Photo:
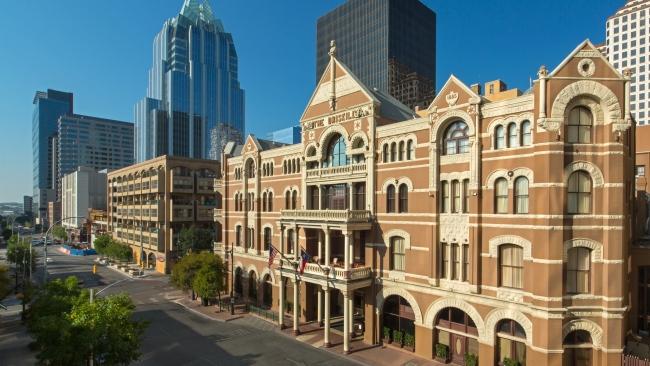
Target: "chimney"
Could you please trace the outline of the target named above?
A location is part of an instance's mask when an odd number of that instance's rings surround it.
[[[481,88],[480,84],[476,83],[477,84],[472,84],[470,87],[472,91],[478,95],[481,95]]]

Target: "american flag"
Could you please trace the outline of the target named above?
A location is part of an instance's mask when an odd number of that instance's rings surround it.
[[[274,261],[275,256],[279,253],[277,249],[273,246],[272,245],[270,246],[269,255],[268,266],[271,267]]]
[[[301,249],[301,256],[300,260],[299,273],[302,275],[304,271],[305,267],[307,263],[311,257],[308,253]]]

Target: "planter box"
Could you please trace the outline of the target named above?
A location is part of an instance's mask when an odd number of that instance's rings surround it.
[[[407,350],[411,352],[414,352],[414,346],[409,346],[405,345],[404,344],[403,349]]]
[[[383,341],[384,344],[388,344],[387,345],[392,343],[392,340],[389,338],[384,338]]]

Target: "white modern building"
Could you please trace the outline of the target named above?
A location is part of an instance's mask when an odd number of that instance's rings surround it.
[[[630,110],[639,125],[650,124],[650,0],[628,0],[624,6],[606,20],[606,40],[605,49],[608,59],[620,73],[629,68],[632,72],[632,81],[630,89]]]
[[[82,224],[86,221],[85,218],[88,214],[89,209],[106,210],[107,174],[107,170],[96,171],[91,168],[79,166],[77,170],[64,176],[62,180],[62,218],[71,217],[78,217],[73,219],[64,220],[63,225],[68,228],[73,229],[80,228]]]

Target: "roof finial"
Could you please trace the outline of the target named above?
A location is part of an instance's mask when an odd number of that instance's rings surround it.
[[[336,44],[335,40],[331,40],[330,43],[330,49],[328,53],[330,57],[335,57],[336,55]]]

